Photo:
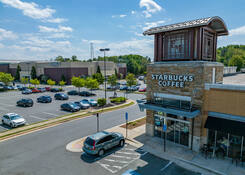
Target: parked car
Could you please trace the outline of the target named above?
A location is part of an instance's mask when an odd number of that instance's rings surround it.
[[[46,91],[50,91],[52,89],[49,87],[45,87],[45,89]]]
[[[68,95],[67,95],[63,93],[56,93],[54,96],[55,99],[58,100],[68,100],[69,99]]]
[[[22,87],[23,89],[23,85],[16,85],[16,86],[19,91]]]
[[[103,156],[106,150],[110,149],[116,146],[118,146],[123,147],[125,142],[124,136],[120,133],[114,132],[110,132],[102,131],[87,137],[84,143],[83,147],[83,151],[88,154],[95,155]]]
[[[59,88],[51,88],[50,91],[53,92],[60,92]]]
[[[88,109],[90,106],[90,104],[86,102],[81,100],[82,101],[79,101],[73,102],[81,108],[79,109]]]
[[[140,76],[139,75],[138,80],[144,80],[144,76]]]
[[[44,88],[36,88],[41,92],[46,92],[46,89]]]
[[[12,86],[6,86],[6,85],[2,87],[6,90],[14,90],[16,88]]]
[[[44,103],[51,103],[52,101],[52,100],[51,96],[41,96],[37,98],[37,102]]]
[[[27,124],[26,123],[26,120],[21,116],[15,113],[10,113],[3,115],[2,120],[2,124],[4,124],[8,125],[13,128],[16,127],[23,125]]]
[[[141,88],[137,91],[142,92],[146,92],[146,87],[142,88]]]
[[[34,106],[33,105],[33,100],[29,98],[25,98],[27,99],[22,99],[18,101],[17,102],[17,106],[30,107]]]
[[[91,107],[92,106],[97,106],[98,102],[97,104],[97,101],[93,99],[89,99],[88,101]]]
[[[26,89],[22,91],[22,94],[31,94],[32,92],[32,90],[28,89]]]
[[[28,89],[27,87],[20,87],[19,90],[22,91]]]
[[[81,96],[87,96],[85,97],[90,96],[95,96],[96,94],[86,91],[83,91],[78,94]]]
[[[70,92],[69,90],[67,94],[70,95],[78,95],[78,91],[74,90],[71,90]]]
[[[33,88],[32,91],[32,93],[39,93],[42,92],[38,89],[37,88]]]
[[[72,112],[76,112],[80,110],[80,107],[74,103],[70,102],[71,103],[66,103],[61,105],[61,109],[64,110]]]
[[[120,87],[120,90],[127,90],[128,87],[125,85],[124,85]]]

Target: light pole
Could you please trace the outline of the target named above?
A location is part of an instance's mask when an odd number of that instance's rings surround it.
[[[104,52],[104,75],[105,81],[104,85],[105,95],[105,100],[106,98],[107,99],[106,92],[106,66],[105,53],[106,51],[110,51],[110,49],[108,48],[103,48],[105,49],[100,49],[101,52]],[[107,100],[106,100],[106,101],[107,101]]]

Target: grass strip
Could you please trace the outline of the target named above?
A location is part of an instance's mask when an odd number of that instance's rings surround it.
[[[101,113],[111,111],[122,108],[130,106],[136,103],[133,102],[131,102],[129,103],[124,105],[113,107],[101,109],[100,110],[91,112],[89,110],[87,113],[79,115],[77,115],[70,117],[58,120],[57,119],[60,118],[66,117],[70,115],[74,115],[75,114],[70,114],[54,118],[47,120],[34,123],[30,125],[27,126],[35,125],[39,123],[43,123],[49,121],[51,122],[42,125],[34,126],[33,127],[21,130],[11,133],[1,136],[0,135],[0,140],[2,140],[6,138],[9,138],[10,136],[14,136],[26,133],[26,132],[33,131],[50,126],[56,125],[59,124],[73,120],[85,117],[96,114],[97,113]],[[52,120],[56,120],[58,121],[50,121]],[[8,131],[3,131],[6,132]]]

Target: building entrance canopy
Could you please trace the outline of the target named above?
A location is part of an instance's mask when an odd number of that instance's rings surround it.
[[[207,120],[205,124],[205,128],[213,130],[220,131],[236,135],[241,136],[245,136],[245,119],[244,121],[240,120],[234,120],[234,118],[238,118],[240,116],[235,116],[226,114],[224,114],[229,116],[229,118],[225,119],[223,114],[218,113],[214,113],[210,112]]]
[[[187,111],[183,110],[170,108],[166,107],[163,106],[158,104],[154,104],[150,102],[148,102],[141,100],[139,100],[137,101],[139,106],[140,110],[142,110],[146,109],[159,112],[163,112],[174,115],[178,116],[182,116],[188,118],[194,118],[200,114],[200,111],[198,110],[191,111]]]

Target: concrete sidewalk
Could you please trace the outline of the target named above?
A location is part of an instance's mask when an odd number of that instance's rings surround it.
[[[145,125],[144,125],[128,131],[128,142],[133,145],[153,154],[159,157],[172,161],[185,168],[202,173],[204,175],[211,175],[215,174],[224,175],[245,175],[245,165],[243,168],[240,163],[239,165],[232,164],[232,161],[228,159],[222,159],[210,158],[206,159],[198,153],[194,152],[189,149],[185,147],[179,146],[171,142],[166,142],[166,152],[164,152],[163,141],[161,138],[146,136],[145,133]],[[125,135],[126,132],[124,128],[120,127],[115,127],[110,129],[110,131],[115,131],[123,133]]]
[[[128,132],[126,142],[138,148],[140,148],[147,152],[149,152],[156,156],[169,160],[185,168],[198,172],[202,173],[202,175],[245,175],[245,166],[243,167],[240,165],[236,166],[235,164],[232,164],[231,160],[226,159],[222,160],[223,159],[210,158],[206,159],[198,153],[194,152],[189,149],[170,142],[167,142],[166,152],[164,152],[163,141],[161,138],[146,136],[145,133],[145,125],[132,129],[128,129]],[[84,141],[86,137],[79,139],[72,142],[67,145],[66,149],[73,152],[82,152],[83,141]],[[126,138],[126,129],[119,126],[116,126],[105,131],[116,132],[121,132]]]

